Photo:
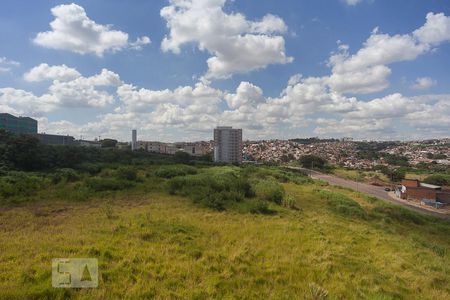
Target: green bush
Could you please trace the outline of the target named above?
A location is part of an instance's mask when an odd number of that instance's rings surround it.
[[[295,208],[295,204],[296,202],[294,198],[291,195],[287,195],[287,196],[283,198],[282,203],[283,207],[290,208]]]
[[[73,182],[78,181],[81,179],[81,175],[76,171],[74,169],[68,168],[62,168],[64,169],[59,169],[54,172],[51,176],[52,182],[55,184],[61,182]]]
[[[283,186],[279,183],[273,180],[264,180],[257,182],[257,183],[255,187],[256,193],[257,196],[263,200],[269,201],[273,202],[277,204],[281,204],[285,193]]]
[[[163,166],[158,169],[155,173],[156,176],[169,179],[177,176],[181,176],[192,175],[197,174],[197,169],[193,167],[185,165],[172,165],[170,166]]]
[[[116,175],[119,179],[133,181],[137,180],[137,170],[132,167],[121,167],[116,170]]]
[[[30,196],[34,194],[39,190],[46,187],[48,180],[45,180],[45,178],[33,174],[29,174],[22,172],[12,172],[7,175],[0,177],[0,197],[3,198]]]
[[[424,224],[426,220],[426,217],[410,210],[399,206],[381,206],[372,208],[371,215],[376,218],[387,218],[401,222],[410,222],[416,224]]]
[[[425,183],[432,184],[440,186],[445,186],[450,184],[450,175],[440,174],[435,174],[427,177],[424,180]]]
[[[85,182],[77,182],[76,184],[72,184],[72,185],[67,184],[59,185],[55,191],[55,195],[57,199],[62,199],[72,201],[84,201],[88,200],[91,196],[93,192],[90,188],[83,183]]]
[[[335,193],[325,190],[320,190],[316,192],[322,197],[320,198],[326,199],[329,206],[331,210],[335,212],[344,216],[353,217],[364,219],[367,219],[367,214],[363,208],[356,202],[343,194]]]
[[[195,197],[194,201],[199,203],[205,206],[216,210],[221,211],[226,209],[228,203],[233,202],[239,202],[243,200],[243,194],[236,191],[220,191],[222,192],[208,193],[205,195],[200,194]]]
[[[130,188],[134,186],[132,182],[124,180],[121,180],[113,178],[107,178],[93,177],[95,178],[91,178],[86,181],[86,185],[92,190],[96,192],[107,191],[111,191],[122,190]]]
[[[268,203],[265,201],[259,200],[255,200],[253,201],[249,201],[248,206],[248,210],[250,213],[257,214],[272,214],[273,212],[269,207]]]
[[[180,176],[175,177],[169,180],[168,185],[168,190],[170,194],[175,194],[189,197],[195,202],[217,210],[223,210],[233,203],[241,202],[246,197],[251,197],[253,194],[251,186],[246,179],[239,176],[229,171],[228,173],[216,174],[203,173],[194,175]]]
[[[98,163],[83,163],[76,166],[76,168],[77,170],[88,173],[91,175],[95,175],[101,172],[103,167],[103,165]]]

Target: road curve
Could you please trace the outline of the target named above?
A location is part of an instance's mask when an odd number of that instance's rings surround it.
[[[301,168],[291,167],[287,168],[292,169],[300,170],[308,174],[313,178],[322,180],[328,182],[329,184],[344,187],[349,188],[362,193],[382,199],[391,203],[401,205],[415,211],[425,214],[441,218],[442,219],[450,220],[450,216],[442,214],[428,210],[412,205],[400,201],[396,201],[395,198],[390,197],[388,193],[384,189],[384,187],[375,186],[367,184],[344,179],[333,175],[326,174],[311,170]]]

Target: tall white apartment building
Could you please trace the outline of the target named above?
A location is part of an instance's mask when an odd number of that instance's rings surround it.
[[[235,163],[242,164],[242,151],[243,147],[242,138],[242,129],[234,129],[231,127],[218,127],[214,129],[214,162]]]
[[[132,151],[136,151],[138,149],[137,138],[137,131],[138,130],[134,129],[132,131],[132,138],[131,147]]]

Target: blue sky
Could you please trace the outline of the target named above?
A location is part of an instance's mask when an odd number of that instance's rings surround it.
[[[309,136],[340,137],[348,136],[360,139],[410,139],[448,136],[450,125],[450,2],[446,1],[398,0],[317,0],[313,1],[227,0],[120,1],[116,0],[64,2],[60,1],[45,1],[5,0],[0,11],[0,111],[38,118],[40,131],[93,138],[100,136],[129,140],[131,128],[137,128],[141,139],[170,141],[210,139],[215,125],[231,125],[244,128],[244,137],[252,139],[305,137]]]

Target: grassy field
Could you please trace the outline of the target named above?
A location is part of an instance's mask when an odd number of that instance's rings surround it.
[[[360,182],[369,182],[374,180],[374,178],[376,178],[381,182],[383,182],[389,185],[390,181],[388,177],[380,172],[370,171],[359,171],[350,169],[342,168],[335,168],[337,169],[333,169],[333,174],[342,178]]]
[[[39,192],[22,195],[12,193],[0,206],[0,299],[232,299],[450,299],[450,223],[423,216],[354,192],[310,181],[299,175],[281,172],[267,168],[243,170],[235,167],[179,167],[140,166],[136,178],[131,171],[106,168],[96,175],[65,176],[62,181],[43,179]],[[94,289],[55,289],[51,287],[51,259],[61,257],[91,257],[99,260],[99,287]],[[220,202],[222,195],[238,197],[242,182],[228,184],[227,192],[206,180],[215,176],[248,180],[255,193],[243,196],[232,203]],[[216,191],[210,202],[200,201],[197,196],[206,197],[196,186],[198,182],[214,185]],[[282,200],[278,201],[278,190],[274,180],[283,188]],[[172,185],[181,188],[178,192],[169,192]],[[265,186],[274,186],[273,191]]]

